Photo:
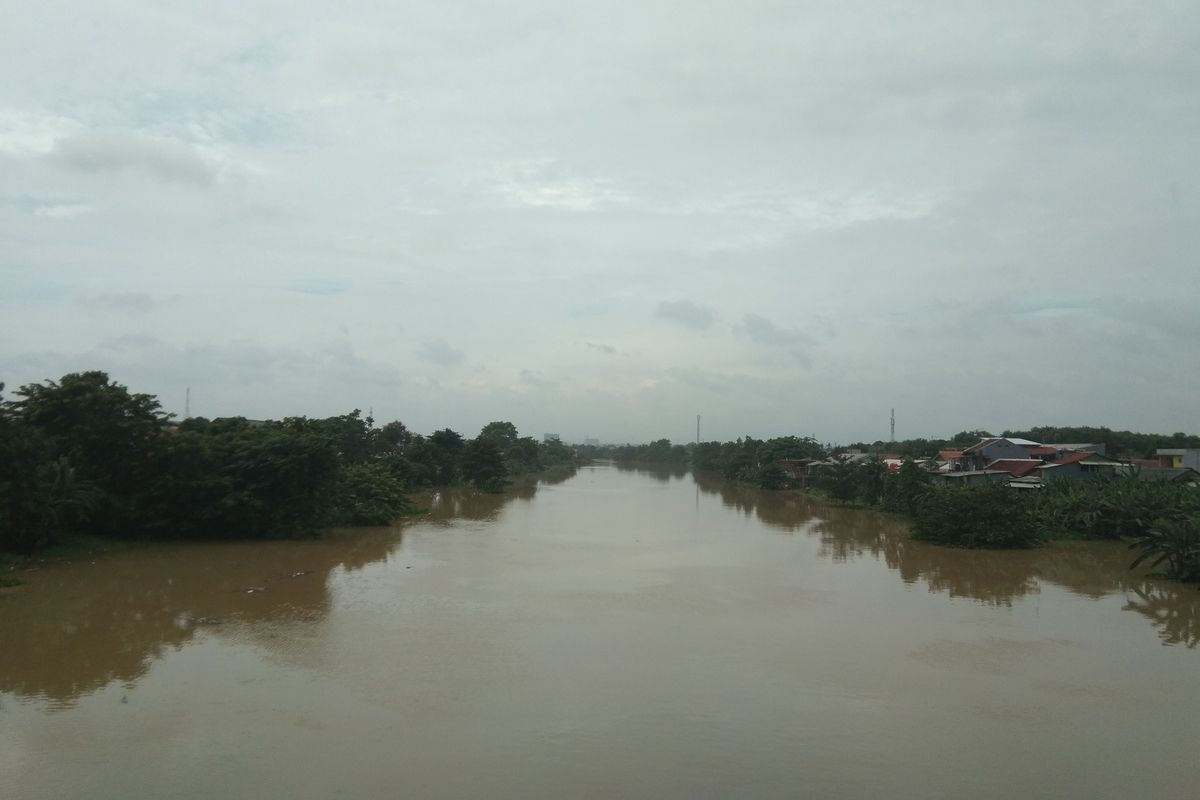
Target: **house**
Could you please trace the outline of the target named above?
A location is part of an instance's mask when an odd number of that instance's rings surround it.
[[[1102,443],[1046,443],[1044,446],[1060,451],[1086,451],[1102,455],[1106,455],[1106,444]]]
[[[1156,455],[1162,467],[1179,469],[1187,467],[1200,472],[1200,449],[1157,449]]]
[[[1127,465],[1117,461],[1110,460],[1089,451],[1067,453],[1051,463],[1042,464],[1037,470],[1043,481],[1058,479],[1068,479],[1083,480],[1115,475],[1118,470],[1123,470]]]
[[[1141,469],[1136,473],[1139,480],[1148,481],[1164,481],[1176,483],[1195,484],[1200,482],[1200,472],[1190,467],[1175,468],[1171,467],[1157,467],[1149,469]]]
[[[1006,472],[1014,478],[1024,478],[1046,462],[1036,458],[1018,458],[1016,459],[999,459],[987,465],[986,470],[1000,470]]]
[[[951,471],[978,471],[986,469],[988,464],[998,460],[1011,459],[1029,459],[1029,448],[1040,447],[1039,443],[1019,438],[1001,437],[989,437],[962,450],[959,458],[951,463]]]
[[[935,485],[952,486],[972,486],[1009,480],[1013,476],[1002,470],[963,470],[933,473],[931,477]]]

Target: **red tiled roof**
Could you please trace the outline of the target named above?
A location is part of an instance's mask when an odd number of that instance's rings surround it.
[[[1065,454],[1051,463],[1056,464],[1070,464],[1079,462],[1091,458],[1097,457],[1097,454],[1089,451],[1073,451]]]
[[[940,450],[938,453],[938,457],[946,460],[956,458],[960,458],[964,455],[962,450]]]
[[[1056,448],[1044,446],[1039,446],[1035,447],[1030,447],[1026,448],[1027,452],[1032,456],[1040,456],[1053,455],[1058,452]]]
[[[1010,459],[999,459],[986,466],[988,470],[1002,470],[1009,473],[1014,477],[1021,477],[1031,472],[1038,467],[1042,465],[1042,461],[1034,460]]]

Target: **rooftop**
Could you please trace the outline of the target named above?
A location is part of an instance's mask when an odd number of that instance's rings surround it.
[[[1015,477],[1021,477],[1030,473],[1044,463],[1039,459],[999,459],[987,465],[987,470],[998,470],[1006,472]]]

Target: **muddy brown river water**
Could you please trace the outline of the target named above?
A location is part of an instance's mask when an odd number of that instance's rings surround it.
[[[556,483],[525,484],[506,497],[443,492],[427,516],[394,528],[339,532],[317,541],[156,546],[22,574],[24,585],[0,591],[0,798],[843,798],[1194,798],[1200,779],[1200,591],[1127,572],[1128,553],[1121,545],[1065,544],[1019,553],[960,552],[919,545],[887,516],[818,505],[791,494],[759,492],[708,478],[597,466]]]

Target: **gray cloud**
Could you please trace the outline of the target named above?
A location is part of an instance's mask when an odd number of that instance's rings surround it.
[[[763,316],[753,313],[746,313],[735,327],[735,331],[758,343],[775,348],[780,348],[786,351],[799,361],[807,365],[810,360],[808,350],[816,342],[809,334],[797,328],[782,328]]]
[[[207,187],[217,180],[221,171],[221,164],[217,159],[194,146],[179,141],[152,137],[144,134],[118,130],[99,130],[80,133],[59,140],[51,154],[53,160],[67,167],[86,172],[104,172],[131,169],[139,169],[161,180]]]
[[[341,293],[348,289],[351,284],[342,280],[318,277],[299,280],[292,283],[287,288],[292,291],[317,295],[333,295]]]
[[[104,293],[80,299],[82,304],[104,310],[130,314],[146,314],[178,298],[170,297],[160,297],[140,292],[118,292],[116,293]]]
[[[522,383],[538,388],[546,388],[554,385],[554,381],[550,379],[542,372],[538,370],[522,369],[519,376]]]
[[[262,0],[217,1],[203,12],[181,8],[149,17],[133,3],[77,4],[69,17],[32,2],[0,25],[0,286],[0,374],[10,386],[98,366],[134,388],[180,399],[186,387],[237,414],[336,413],[369,405],[422,429],[476,430],[503,410],[523,430],[641,440],[695,435],[687,417],[703,411],[706,437],[797,433],[844,441],[883,436],[892,404],[907,435],[1083,422],[1170,432],[1194,426],[1200,373],[1184,368],[1195,361],[1200,165],[1195,156],[1200,5],[1018,0],[1003,4],[928,3],[920,15],[893,15],[874,3],[706,3],[702,14],[670,0],[597,8],[523,0],[464,16],[445,3],[315,6],[287,19]],[[1133,383],[1155,386],[1151,398],[1127,391]]]
[[[690,328],[703,330],[711,327],[716,318],[716,313],[710,308],[698,305],[685,299],[677,301],[663,301],[659,303],[655,313],[656,317]]]
[[[422,343],[417,352],[420,359],[444,367],[454,366],[462,362],[465,358],[465,354],[452,346],[442,339],[434,339]]]
[[[735,329],[756,342],[768,345],[782,347],[792,347],[810,345],[814,343],[814,339],[803,331],[795,328],[784,329],[779,327],[768,319],[754,313],[746,313]]]

